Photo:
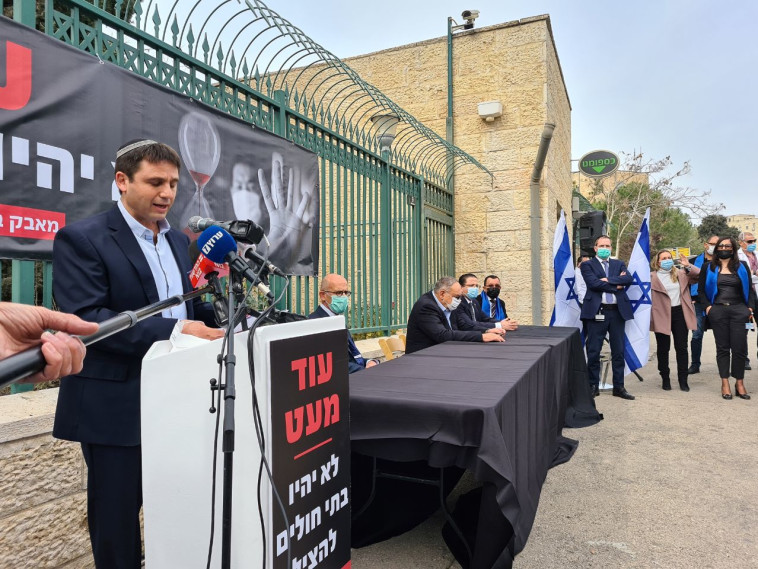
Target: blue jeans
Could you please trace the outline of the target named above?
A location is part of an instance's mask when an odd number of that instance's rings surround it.
[[[693,331],[691,342],[691,365],[694,367],[699,368],[701,364],[702,340],[704,332],[705,318],[704,313],[705,305],[695,301],[694,305],[697,321],[697,329]]]

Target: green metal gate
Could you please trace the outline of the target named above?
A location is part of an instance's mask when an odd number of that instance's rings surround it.
[[[361,78],[358,74],[260,1],[246,0],[165,0],[93,0],[16,0],[5,11],[16,19],[95,56],[246,121],[254,127],[266,129],[318,154],[320,160],[321,196],[320,274],[337,272],[349,279],[353,292],[348,322],[354,331],[389,333],[404,326],[413,303],[439,277],[454,271],[453,196],[447,186],[455,168],[468,163],[489,174],[474,158],[447,142]],[[50,262],[3,261],[3,283],[10,277],[13,300],[48,305],[52,304]],[[317,278],[295,277],[286,302],[288,310],[308,314],[318,302]],[[3,285],[3,300],[9,294]]]

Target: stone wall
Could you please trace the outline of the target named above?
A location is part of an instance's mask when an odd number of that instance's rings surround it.
[[[455,178],[455,268],[457,274],[472,271],[482,277],[491,273],[500,275],[509,314],[525,323],[531,323],[530,179],[545,122],[554,122],[556,126],[543,174],[540,201],[541,223],[542,324],[547,324],[553,305],[552,243],[556,219],[561,208],[571,215],[570,132],[570,103],[564,82],[548,16],[538,16],[494,26],[456,33],[453,42],[454,128],[456,145],[476,158],[494,174],[493,180],[473,166],[458,168]],[[447,107],[447,39],[443,37],[348,59],[346,63],[418,119],[444,137]],[[477,103],[497,100],[503,104],[503,116],[487,123],[478,116]]]
[[[86,519],[86,471],[79,444],[52,439],[51,432],[58,389],[50,389],[0,397],[0,520],[0,569],[82,569],[94,567],[90,546]]]

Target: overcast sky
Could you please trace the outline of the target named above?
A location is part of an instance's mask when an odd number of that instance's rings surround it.
[[[754,140],[758,123],[758,50],[755,37],[758,18],[758,1],[673,0],[625,2],[578,0],[481,0],[457,2],[446,0],[384,0],[373,2],[326,0],[265,0],[268,5],[338,57],[352,56],[446,35],[448,15],[461,22],[460,13],[466,9],[478,9],[477,28],[541,14],[549,14],[572,107],[572,158],[577,159],[587,151],[601,148],[618,152],[640,150],[654,159],[670,155],[676,166],[690,159],[693,171],[681,183],[701,190],[712,190],[712,201],[725,203],[724,215],[739,213],[758,214],[758,185],[755,181],[756,144]]]

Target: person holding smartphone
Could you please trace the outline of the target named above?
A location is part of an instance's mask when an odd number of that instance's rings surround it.
[[[691,264],[685,255],[680,256],[681,268],[676,267],[670,250],[664,249],[657,253],[652,263],[651,284],[651,298],[652,304],[650,328],[655,334],[658,369],[662,379],[662,390],[671,390],[669,358],[672,335],[676,357],[678,382],[681,390],[686,392],[690,390],[688,383],[688,372],[689,356],[687,346],[689,330],[697,330],[697,321],[690,293],[690,285],[697,282],[700,269]]]

